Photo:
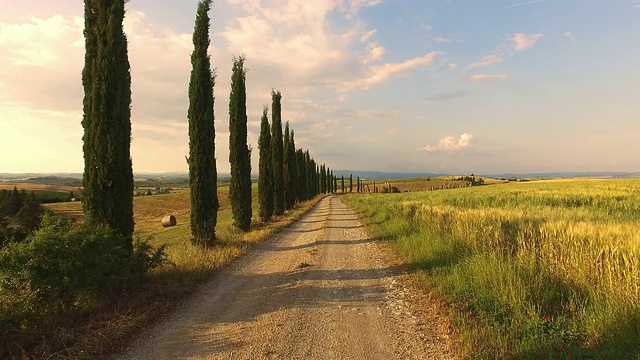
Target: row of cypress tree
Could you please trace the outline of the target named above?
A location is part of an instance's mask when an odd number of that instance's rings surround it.
[[[194,51],[191,58],[192,68],[189,92],[190,103],[188,116],[189,120],[190,154],[188,160],[190,172],[192,242],[205,246],[214,243],[218,207],[216,173],[214,117],[213,113],[213,87],[215,79],[207,52],[209,45],[209,12],[212,0],[200,0],[193,37]],[[329,188],[320,185],[320,169],[307,151],[296,150],[294,134],[287,121],[283,132],[282,123],[281,92],[272,90],[272,122],[268,122],[268,107],[263,108],[259,141],[259,175],[258,184],[261,221],[269,221],[274,215],[278,216],[294,206],[295,202],[306,201]],[[250,231],[252,212],[251,149],[247,144],[246,73],[244,66],[245,57],[234,57],[229,104],[229,160],[231,168],[229,195],[235,227],[243,231]]]
[[[321,193],[326,192],[327,187],[320,184],[326,184],[326,180],[320,180],[320,169],[310,154],[308,150],[296,149],[294,131],[290,128],[289,121],[285,125],[283,134],[281,115],[281,104],[282,94],[278,91],[272,91],[272,120],[270,125],[268,118],[268,108],[264,106],[261,121],[259,141],[259,172],[258,187],[260,208],[259,213],[261,221],[266,222],[270,221],[274,215],[278,216],[283,214],[285,210],[292,209],[297,202],[306,201]]]
[[[131,78],[127,50],[127,41],[122,27],[126,1],[85,0],[85,64],[82,75],[84,94],[83,109],[84,193],[83,205],[88,221],[106,224],[125,238],[124,248],[132,253],[133,213],[133,173],[130,153],[131,133]],[[188,119],[189,123],[189,184],[191,195],[191,221],[192,243],[206,247],[214,242],[219,204],[217,192],[217,172],[215,152],[214,95],[215,74],[211,68],[211,60],[208,54],[211,0],[201,0],[198,4],[193,36],[194,49],[191,58],[192,69],[190,74]],[[318,194],[335,191],[337,184],[332,172],[325,165],[319,166],[306,150],[296,149],[293,129],[286,122],[283,135],[281,113],[281,92],[272,91],[272,121],[269,125],[266,106],[261,121],[259,175],[260,217],[264,222],[282,214],[297,202],[310,199]],[[231,179],[229,192],[235,226],[244,231],[250,230],[252,209],[250,148],[247,143],[246,83],[245,57],[234,58],[229,106],[229,114]]]

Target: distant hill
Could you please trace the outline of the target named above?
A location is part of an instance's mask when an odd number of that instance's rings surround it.
[[[514,178],[538,178],[542,179],[563,178],[633,178],[640,177],[640,172],[551,172],[547,173],[496,173],[474,174],[477,176],[500,179],[503,178],[509,179]],[[0,173],[0,181],[7,181],[59,185],[80,186],[82,179],[82,173]],[[359,177],[363,179],[402,179],[424,177],[432,177],[469,175],[471,174],[456,174],[421,172],[395,172],[373,171],[345,170],[335,170],[333,175],[347,177],[351,174],[355,177]],[[134,179],[161,180],[179,180],[188,179],[188,173],[184,172],[150,173],[142,173],[134,173]],[[224,181],[230,179],[230,174],[226,173],[218,173],[218,178]],[[252,173],[252,179],[257,179],[257,173]]]
[[[438,173],[412,173],[394,172],[372,171],[343,170],[335,170],[334,173],[335,176],[343,176],[348,177],[351,173],[355,179],[355,177],[359,177],[363,179],[402,179],[424,177],[434,177],[447,176],[450,174]]]
[[[514,173],[492,174],[482,174],[477,176],[493,178],[536,178],[545,179],[568,178],[633,178],[640,177],[640,172],[552,172],[548,173]]]

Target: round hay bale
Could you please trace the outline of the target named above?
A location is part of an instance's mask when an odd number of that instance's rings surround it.
[[[175,226],[177,223],[176,217],[173,215],[168,215],[162,218],[162,226],[164,227],[168,227]]]

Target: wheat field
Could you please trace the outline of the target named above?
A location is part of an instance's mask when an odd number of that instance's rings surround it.
[[[555,180],[518,183],[418,193],[347,196],[347,201],[355,206],[369,222],[371,231],[380,237],[390,239],[424,276],[426,283],[454,317],[463,342],[464,353],[473,358],[580,358],[584,356],[599,358],[638,358],[640,354],[640,180],[595,179],[591,180]]]

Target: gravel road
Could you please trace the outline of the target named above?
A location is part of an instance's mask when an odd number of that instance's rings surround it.
[[[115,359],[405,359],[449,359],[445,338],[438,329],[437,319],[432,311],[425,310],[425,296],[407,281],[400,265],[389,260],[377,243],[368,237],[356,215],[336,196],[329,196],[320,201],[309,213],[277,236],[258,245],[251,252],[222,271],[170,317],[147,330]]]

